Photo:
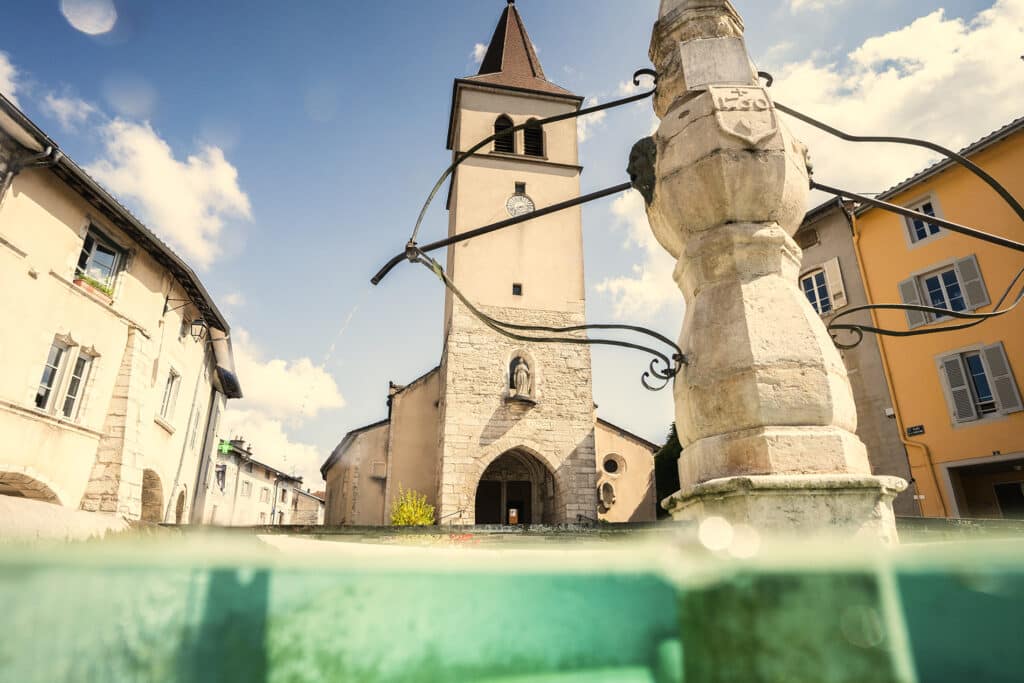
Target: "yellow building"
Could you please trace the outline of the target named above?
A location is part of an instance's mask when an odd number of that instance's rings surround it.
[[[906,446],[922,511],[927,516],[1024,518],[1024,416],[1020,382],[1024,375],[1024,310],[1018,310],[969,328],[922,336],[880,337],[881,350],[901,434]],[[855,242],[869,300],[873,303],[908,303],[969,312],[991,312],[1024,264],[1021,253],[869,206],[860,208],[855,218]],[[1024,223],[992,189],[959,165],[944,160],[880,195],[879,199],[1012,239],[1024,242]],[[1024,199],[1024,117],[968,147],[963,154],[991,174],[1016,197]],[[873,311],[875,325],[891,330],[927,330],[960,324],[965,321],[913,311]],[[1018,280],[1003,306],[1013,302],[1023,283]]]

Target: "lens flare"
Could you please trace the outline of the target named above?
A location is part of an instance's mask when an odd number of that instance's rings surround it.
[[[90,35],[99,35],[107,33],[113,29],[118,19],[117,12],[112,0],[61,0],[61,12],[70,24],[77,30]]]

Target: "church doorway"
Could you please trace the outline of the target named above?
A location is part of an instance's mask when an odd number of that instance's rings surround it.
[[[503,454],[490,464],[483,474],[477,488],[475,502],[475,524],[553,524],[554,512],[554,476],[540,460],[527,453],[513,450]]]

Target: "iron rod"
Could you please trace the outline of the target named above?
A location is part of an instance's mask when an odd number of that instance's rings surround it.
[[[812,180],[810,188],[821,190],[830,194],[860,201],[885,210],[913,218],[923,219],[928,223],[939,225],[955,232],[1018,251],[1024,251],[1024,243],[1019,242],[961,225],[950,221],[935,217],[881,200],[822,184]]]
[[[529,213],[500,221],[421,246],[416,247],[423,252],[429,252],[492,232],[517,225],[524,222],[558,212],[631,189],[631,182],[627,182],[539,209]],[[372,284],[376,285],[401,261],[409,257],[408,246],[406,251],[393,257],[371,280]]]

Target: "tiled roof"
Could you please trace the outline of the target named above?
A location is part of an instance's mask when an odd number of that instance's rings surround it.
[[[952,160],[945,158],[934,164],[885,191],[876,197],[880,200],[886,201],[923,181],[948,169],[958,163]],[[962,149],[958,154],[969,158],[1003,139],[1024,129],[1024,117],[1020,117]],[[875,207],[865,205],[858,208],[856,214],[861,214]]]
[[[508,3],[500,18],[481,65],[478,75],[465,78],[464,81],[522,89],[559,95],[574,95],[569,91],[547,80],[532,43],[513,0]]]

